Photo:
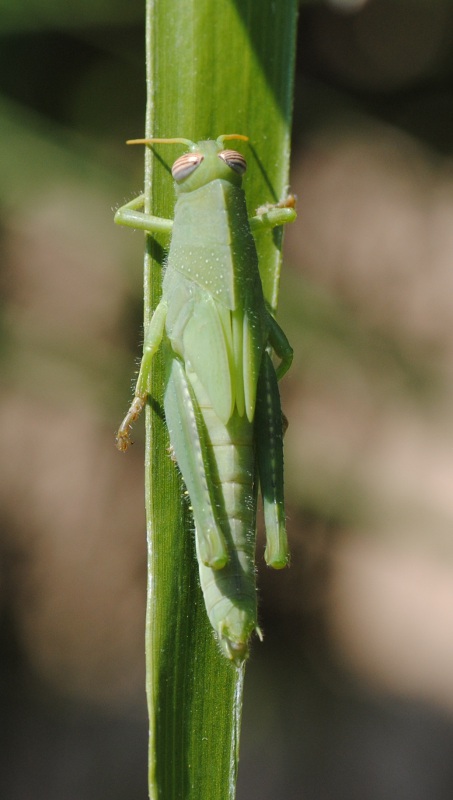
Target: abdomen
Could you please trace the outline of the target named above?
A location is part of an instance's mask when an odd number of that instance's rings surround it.
[[[221,569],[215,570],[206,566],[198,559],[201,586],[208,615],[223,651],[231,659],[240,662],[247,653],[249,636],[257,626],[256,617],[257,610],[254,563],[256,516],[255,463],[253,440],[253,426],[245,416],[239,417],[236,410],[227,425],[223,425],[216,416],[195,374],[187,370],[187,376],[191,383],[198,402],[201,424],[204,428],[216,516],[222,530],[227,546],[229,558],[227,564]],[[197,555],[199,537],[203,532],[196,530]]]

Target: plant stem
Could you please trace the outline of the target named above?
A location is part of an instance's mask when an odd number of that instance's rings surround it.
[[[193,537],[193,524],[177,469],[168,454],[168,438],[163,415],[163,364],[160,354],[155,359],[147,411],[146,500],[149,568],[146,637],[147,691],[150,722],[149,789],[151,800],[233,800],[235,793],[244,668],[237,669],[219,652],[208,621],[199,584]],[[245,183],[250,215],[261,203],[279,201],[285,194],[288,176],[291,108],[297,0],[215,0],[147,0],[147,72],[148,98],[146,136],[163,137],[181,136],[196,141],[228,133],[242,133],[250,136],[249,173]],[[165,163],[147,148],[145,174],[146,210],[163,217],[172,217],[174,195],[168,165],[182,150],[171,146]],[[264,292],[271,307],[277,306],[281,237],[266,233],[257,238]],[[165,240],[148,237],[145,264],[145,325],[160,299]]]

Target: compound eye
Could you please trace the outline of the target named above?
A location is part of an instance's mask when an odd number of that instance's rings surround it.
[[[219,158],[220,158],[233,170],[240,175],[244,174],[247,168],[247,164],[245,159],[243,155],[233,150],[224,150],[218,154]]]
[[[194,172],[203,160],[204,156],[200,153],[188,153],[178,158],[174,163],[172,167],[172,176],[176,182],[181,182]]]

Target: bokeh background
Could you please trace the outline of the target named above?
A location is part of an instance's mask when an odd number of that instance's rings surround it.
[[[296,87],[292,189],[298,196],[299,219],[287,234],[279,317],[295,348],[295,362],[281,389],[289,425],[285,448],[289,527],[293,556],[291,570],[275,574],[260,566],[261,621],[266,640],[255,645],[247,674],[238,798],[309,800],[452,800],[453,788],[453,4],[448,0],[328,0],[301,5]],[[143,500],[143,440],[122,458],[113,447],[114,432],[127,405],[140,346],[143,236],[113,227],[112,210],[142,190],[142,153],[124,148],[124,139],[142,134],[145,102],[143,4],[137,0],[79,0],[76,7],[53,0],[6,0],[0,18],[0,194],[1,266],[0,527],[0,798],[12,800],[146,800],[146,722],[143,639],[146,572]]]

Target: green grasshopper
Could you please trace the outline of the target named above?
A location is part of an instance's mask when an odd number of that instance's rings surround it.
[[[261,228],[271,228],[295,220],[292,197],[277,206],[265,206],[249,221],[241,179],[246,169],[245,157],[236,151],[224,149],[226,140],[249,138],[233,134],[195,143],[185,139],[132,139],[133,144],[183,143],[190,151],[176,160],[172,168],[177,197],[173,221],[141,213],[143,195],[118,210],[114,221],[152,233],[168,233],[171,237],[160,301],[147,328],[134,400],[118,431],[117,446],[122,452],[130,445],[130,429],[147,401],[151,362],[160,345],[165,347],[166,377],[164,407],[172,451],[189,493],[195,525],[195,539],[201,586],[208,616],[224,655],[239,666],[248,654],[248,643],[253,630],[259,635],[254,562],[258,478],[263,500],[266,535],[265,559],[269,566],[279,569],[287,565],[289,558],[286,533],[283,491],[283,423],[277,382],[291,365],[293,352],[287,338],[266,307],[258,267],[258,259],[252,231]],[[276,370],[270,357],[271,348],[281,361]]]

